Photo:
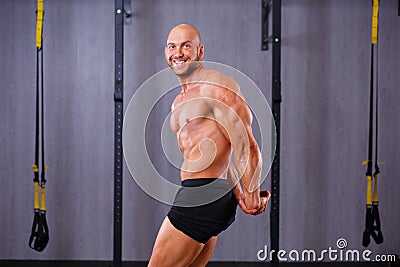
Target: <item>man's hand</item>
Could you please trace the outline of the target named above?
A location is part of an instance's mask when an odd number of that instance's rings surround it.
[[[261,203],[259,208],[257,209],[248,209],[245,202],[245,198],[243,193],[241,192],[235,195],[239,206],[244,213],[252,215],[258,215],[264,212],[266,209],[270,196],[270,192],[267,190],[263,190],[261,191],[260,192],[260,201]]]
[[[254,215],[258,215],[264,212],[266,209],[270,196],[270,192],[267,190],[260,190],[259,195],[260,199],[256,201],[260,203],[259,208],[255,209],[248,209],[246,205],[245,198],[245,196],[241,187],[240,183],[238,181],[238,175],[236,171],[235,170],[234,166],[231,161],[230,163],[227,172],[227,178],[230,183],[231,183],[232,187],[232,191],[236,199],[238,204],[242,211],[246,214]]]

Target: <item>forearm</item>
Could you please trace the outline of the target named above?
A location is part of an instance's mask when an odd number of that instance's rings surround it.
[[[229,165],[227,172],[227,179],[229,182],[231,186],[233,194],[234,194],[238,201],[239,203],[239,199],[243,191],[240,184],[238,174],[232,162],[230,162]]]
[[[262,166],[262,158],[257,144],[255,143],[248,147],[247,153],[240,153],[237,159],[237,163],[238,170],[242,180],[243,190],[246,205],[249,209],[258,208],[260,205],[260,181]]]

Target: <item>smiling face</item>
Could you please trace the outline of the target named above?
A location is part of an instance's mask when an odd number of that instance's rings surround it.
[[[201,61],[204,53],[204,46],[200,42],[200,36],[198,31],[193,26],[186,24],[181,24],[174,27],[170,32],[167,39],[167,44],[165,48],[165,57],[168,64],[177,76],[185,77],[191,74],[200,64],[196,64],[196,62]]]

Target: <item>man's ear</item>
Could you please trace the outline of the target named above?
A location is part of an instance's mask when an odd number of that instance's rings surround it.
[[[198,55],[199,61],[202,60],[202,59],[204,55],[204,45],[202,44],[200,44],[198,52]]]

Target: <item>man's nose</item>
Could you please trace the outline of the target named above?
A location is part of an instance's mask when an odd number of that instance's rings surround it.
[[[178,57],[182,57],[184,55],[183,52],[183,48],[180,46],[178,46],[177,49],[177,55]]]

